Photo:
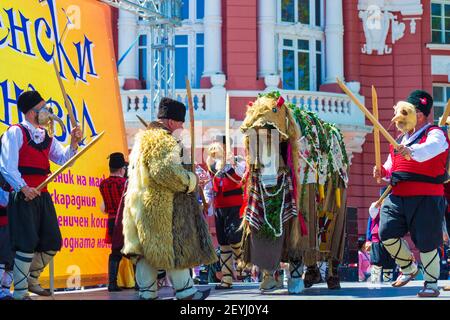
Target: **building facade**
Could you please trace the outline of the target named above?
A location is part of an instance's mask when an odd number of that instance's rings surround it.
[[[290,101],[317,113],[324,120],[336,123],[342,130],[351,162],[348,206],[356,208],[358,213],[358,234],[365,234],[369,204],[377,199],[380,187],[371,177],[375,159],[372,127],[359,110],[340,90],[336,83],[336,77],[343,79],[359,99],[371,110],[371,85],[375,86],[378,92],[380,121],[392,135],[396,135],[395,126],[390,123],[393,113],[392,107],[398,100],[405,99],[409,92],[419,88],[432,92],[435,100],[434,116],[437,120],[450,96],[450,0],[208,0],[183,0],[182,25],[176,28],[175,43],[175,97],[186,103],[185,76],[191,80],[197,120],[203,120],[203,130],[214,129],[224,133],[226,96],[230,97],[231,127],[238,128],[244,117],[247,103],[264,90],[278,90]],[[149,52],[151,41],[144,21],[125,11],[113,11],[112,20],[118,58],[131,48],[129,53],[119,66],[119,79],[129,144],[140,125],[136,118],[136,113],[150,122],[155,112],[149,104],[149,74],[152,70]],[[382,160],[387,156],[388,143],[381,138]]]

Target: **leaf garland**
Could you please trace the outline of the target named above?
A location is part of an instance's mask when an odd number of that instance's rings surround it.
[[[321,166],[321,155],[325,153],[327,160],[327,169],[326,176],[332,179],[333,188],[337,187],[337,177],[331,173],[338,171],[341,168],[334,168],[333,155],[330,137],[334,136],[336,137],[342,151],[342,156],[344,164],[348,167],[349,164],[342,133],[336,126],[335,124],[325,122],[319,118],[315,112],[304,110],[291,103],[289,107],[293,113],[295,120],[299,126],[303,137],[305,137],[310,148],[307,160],[310,163],[314,164],[318,171]],[[299,207],[303,209],[303,204],[306,193],[306,187],[308,175],[310,167],[306,166],[304,170],[304,175],[301,188],[301,195]]]

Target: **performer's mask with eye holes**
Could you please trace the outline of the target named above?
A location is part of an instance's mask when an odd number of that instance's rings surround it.
[[[391,121],[394,122],[398,130],[399,130],[403,133],[407,133],[414,129],[417,123],[416,110],[415,106],[410,103],[403,101],[399,101],[394,107],[394,116]]]

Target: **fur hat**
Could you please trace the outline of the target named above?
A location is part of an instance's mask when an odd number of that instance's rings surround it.
[[[159,119],[169,119],[182,122],[185,122],[186,108],[184,104],[180,102],[167,97],[163,97],[165,98],[162,98],[159,105],[159,109],[157,117]]]
[[[411,92],[406,101],[412,104],[427,117],[430,113],[433,105],[433,99],[430,94],[422,90],[416,90],[412,92]]]
[[[24,114],[25,114],[30,110],[36,106],[36,105],[45,100],[41,97],[41,95],[36,91],[26,91],[21,94],[18,99],[17,104],[19,110]]]

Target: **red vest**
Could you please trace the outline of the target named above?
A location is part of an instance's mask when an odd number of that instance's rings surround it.
[[[31,138],[29,131],[21,125],[16,125],[21,128],[23,135],[23,144],[19,151],[19,159],[18,170],[29,187],[36,187],[46,179],[50,173],[50,168],[49,153],[52,142],[52,138],[50,138],[46,132],[45,138],[43,142],[37,145]],[[47,188],[43,188],[41,192],[47,192]]]
[[[230,207],[241,206],[243,202],[243,194],[242,189],[241,178],[235,173],[234,169],[230,169],[227,174],[222,174],[216,175],[213,179],[213,188],[215,195],[214,200],[214,204],[215,208],[225,208]],[[231,178],[227,177],[230,176]]]
[[[393,164],[392,171],[392,176],[401,175],[406,175],[411,174],[418,175],[424,179],[433,179],[442,176],[446,173],[446,168],[448,153],[448,148],[433,158],[423,162],[418,162],[412,159],[407,160],[400,154],[395,153],[391,144],[390,151]],[[398,181],[394,186],[393,184],[392,194],[398,196],[444,196],[444,188],[443,183],[434,183],[419,181],[413,181],[416,179],[411,177],[410,181]],[[419,137],[418,141],[413,143],[421,144],[426,142],[428,133],[432,130],[441,130],[439,127],[431,126]],[[450,146],[449,140],[446,133],[444,133],[447,142]]]

